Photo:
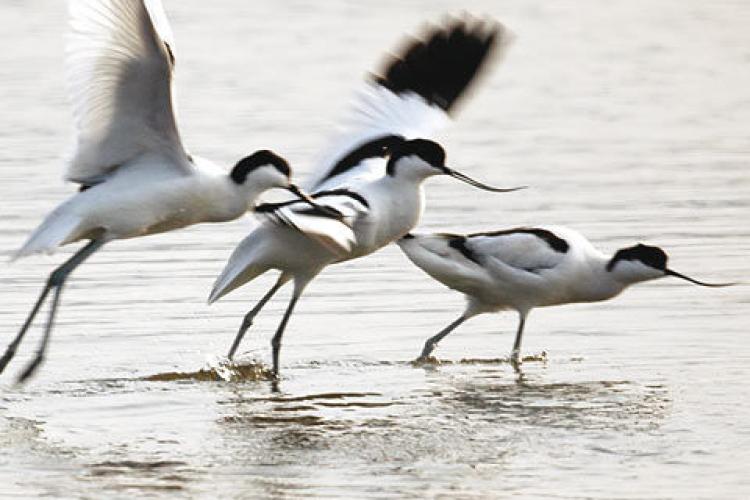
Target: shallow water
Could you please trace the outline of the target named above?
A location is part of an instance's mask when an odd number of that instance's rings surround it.
[[[612,302],[534,311],[527,325],[523,351],[530,356],[519,378],[506,362],[516,318],[510,314],[476,317],[443,341],[436,353],[442,364],[411,365],[425,340],[461,311],[462,298],[425,277],[393,247],[359,261],[331,267],[310,286],[286,332],[278,393],[267,379],[270,336],[285,306],[286,294],[271,302],[245,340],[240,369],[220,365],[243,312],[273,283],[265,276],[210,308],[203,304],[213,279],[250,224],[247,220],[113,244],[80,269],[67,286],[48,358],[37,377],[24,387],[13,386],[13,377],[32,353],[41,331],[35,329],[0,381],[0,497],[228,497],[663,498],[745,498],[750,495],[749,288],[705,289],[668,279],[636,287]],[[447,179],[430,180],[423,229],[468,232],[539,223],[572,225],[608,252],[640,240],[667,248],[674,268],[708,281],[749,281],[750,141],[746,130],[750,119],[750,6],[744,2],[614,2],[468,1],[349,3],[263,2],[166,0],[177,42],[177,81],[181,130],[191,151],[227,165],[261,146],[279,150],[304,175],[345,109],[346,99],[362,76],[401,35],[446,11],[486,12],[504,21],[518,36],[507,58],[485,80],[444,139],[451,163],[486,181],[506,185],[529,184],[533,189],[509,195],[478,194]],[[0,3],[0,200],[0,259],[10,256],[45,213],[74,189],[61,183],[61,159],[72,135],[62,78],[63,2],[16,0]],[[0,321],[3,342],[15,335],[49,270],[73,250],[24,260],[2,269]]]

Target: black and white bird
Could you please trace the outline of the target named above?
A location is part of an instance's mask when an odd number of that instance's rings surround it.
[[[508,34],[499,24],[489,21],[466,18],[449,20],[445,25],[431,28],[423,39],[412,39],[399,56],[392,57],[381,74],[368,81],[348,125],[350,130],[324,159],[310,190],[315,201],[334,213],[327,213],[296,202],[258,207],[268,219],[239,244],[215,283],[208,302],[213,302],[271,269],[282,271],[277,282],[245,317],[228,354],[231,359],[254,318],[271,297],[286,283],[293,279],[294,289],[290,302],[272,341],[273,371],[278,375],[280,346],[283,333],[295,305],[307,284],[328,265],[367,255],[402,237],[418,223],[424,207],[423,181],[435,175],[448,175],[485,190],[503,192],[511,190],[490,187],[446,166],[444,148],[429,138],[448,122],[458,100],[462,96],[488,60],[490,53],[506,46]]]
[[[440,341],[456,328],[470,318],[479,314],[510,310],[518,311],[519,321],[510,361],[517,367],[520,362],[521,340],[527,315],[533,308],[573,303],[602,301],[615,297],[631,285],[668,276],[680,278],[701,286],[717,287],[733,285],[729,283],[711,284],[694,279],[667,268],[667,254],[660,248],[641,244],[619,250],[611,257],[600,252],[581,234],[566,227],[526,227],[467,235],[449,234],[408,234],[397,242],[401,249],[414,264],[438,281],[453,289],[465,294],[467,305],[462,315],[426,342],[418,360],[426,360]]]
[[[164,232],[203,222],[221,222],[237,219],[254,206],[261,193],[272,188],[287,188],[300,197],[306,196],[290,181],[290,167],[284,159],[269,151],[259,151],[239,161],[229,173],[208,161],[189,155],[182,144],[175,119],[172,84],[175,63],[171,30],[159,0],[69,0],[71,30],[67,50],[68,89],[72,101],[77,134],[76,148],[67,169],[66,180],[79,184],[80,190],[50,213],[13,258],[54,251],[59,246],[84,240],[89,242],[51,274],[39,298],[21,329],[0,360],[0,373],[6,367],[50,291],[54,293],[43,339],[36,356],[20,376],[21,381],[31,375],[43,359],[63,286],[70,273],[85,260],[110,241]]]

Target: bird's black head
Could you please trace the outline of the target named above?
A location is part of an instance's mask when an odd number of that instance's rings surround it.
[[[244,184],[249,174],[259,168],[266,166],[270,166],[275,168],[283,175],[289,178],[291,174],[291,170],[289,165],[286,160],[269,150],[260,150],[246,157],[239,161],[231,171],[230,176],[233,181],[238,184]]]
[[[736,283],[709,283],[697,280],[673,270],[667,267],[668,256],[661,248],[639,244],[632,247],[625,248],[618,251],[607,264],[606,269],[618,275],[620,280],[628,283],[632,283],[654,279],[666,276],[676,277],[701,286],[712,287],[720,287],[731,286]],[[620,267],[616,266],[620,262],[624,263]]]
[[[388,175],[394,175],[397,162],[404,157],[415,156],[441,172],[445,172],[445,164],[446,154],[443,148],[437,143],[433,141],[425,139],[416,139],[405,141],[393,148],[387,166],[387,171]]]
[[[634,246],[618,250],[608,263],[606,267],[607,271],[612,271],[619,261],[637,261],[651,268],[665,272],[668,258],[667,254],[659,247],[644,245],[640,243]]]

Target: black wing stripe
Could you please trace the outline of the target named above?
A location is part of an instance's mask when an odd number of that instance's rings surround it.
[[[570,246],[567,241],[548,230],[537,228],[522,227],[518,228],[491,232],[483,232],[470,234],[468,237],[473,237],[486,236],[490,237],[508,235],[521,233],[522,234],[531,234],[541,239],[545,242],[555,251],[559,253],[565,253],[569,250]]]
[[[347,196],[357,201],[367,208],[370,208],[369,202],[360,194],[345,188],[338,188],[336,189],[320,191],[311,196],[316,199],[323,197],[330,196]]]
[[[265,213],[274,212],[279,209],[290,205],[299,202],[296,198],[295,200],[291,200],[283,202],[273,203],[265,203],[257,206],[253,209],[257,213]]]
[[[475,253],[470,249],[466,246],[466,242],[467,238],[463,236],[453,236],[449,241],[448,245],[452,248],[457,250],[465,257],[469,260],[481,265]]]
[[[279,219],[283,222],[293,226],[293,224],[289,218],[284,215],[278,210],[293,204],[304,203],[299,200],[290,200],[285,202],[275,203],[267,203],[259,205],[255,208],[255,213],[268,214]],[[297,213],[304,215],[341,220],[343,219],[343,214],[338,210],[329,206],[323,208],[314,206],[310,206],[306,208],[298,210]],[[360,194],[345,188],[321,191],[312,195],[313,199],[323,198],[329,196],[347,196],[357,201],[365,207],[369,209],[370,206],[367,200]]]
[[[298,214],[324,218],[334,219],[339,221],[343,219],[343,214],[339,211],[331,207],[327,207],[323,208],[314,206],[308,206],[310,207],[297,211]]]
[[[352,150],[345,156],[338,161],[334,166],[318,184],[320,184],[327,180],[350,170],[354,168],[366,159],[375,158],[383,158],[387,156],[394,147],[405,141],[404,137],[392,134],[378,137],[374,139],[364,142]]]

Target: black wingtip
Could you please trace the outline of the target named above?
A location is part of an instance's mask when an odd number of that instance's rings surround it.
[[[498,48],[506,45],[510,37],[509,32],[499,23],[488,18],[479,18],[466,14],[455,17],[446,17],[440,26],[429,25],[422,36],[409,39],[396,54],[391,56],[380,73],[373,77],[376,83],[385,87],[397,94],[413,92],[419,95],[427,101],[440,107],[449,113],[453,111],[458,100],[464,95],[471,84],[487,65],[488,61],[498,52]]]

